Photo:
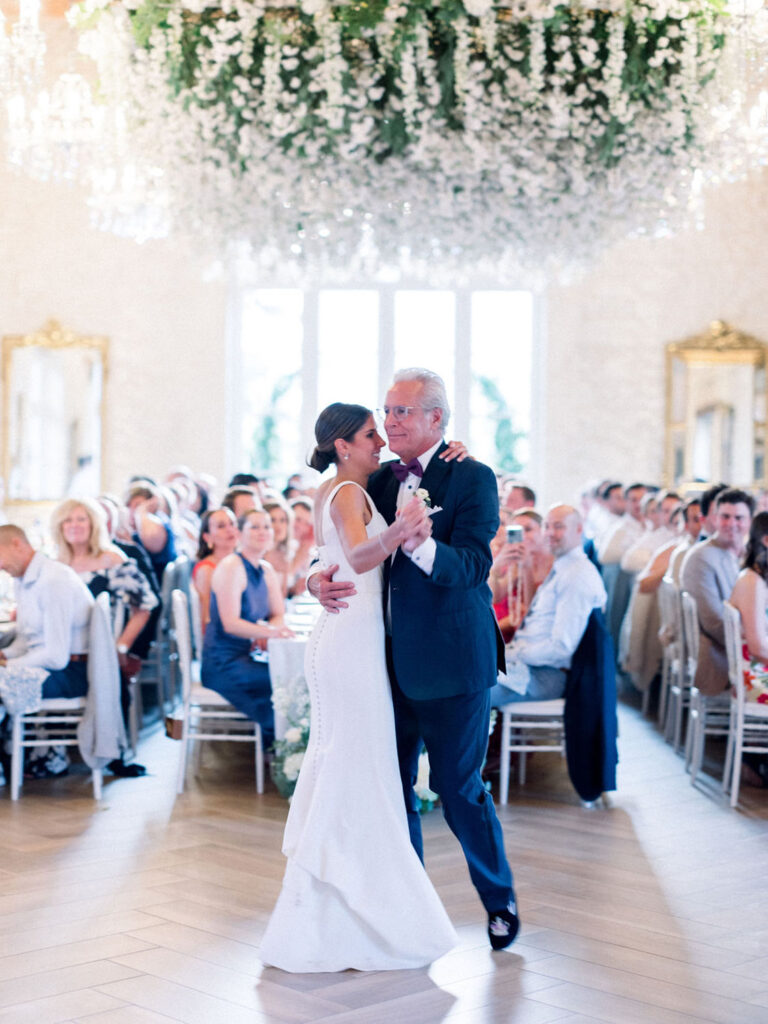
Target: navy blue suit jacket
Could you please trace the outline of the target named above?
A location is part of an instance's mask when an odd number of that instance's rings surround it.
[[[436,549],[433,571],[428,577],[399,550],[392,561],[385,561],[385,599],[391,599],[392,653],[398,685],[408,698],[420,700],[435,699],[480,691],[495,684],[498,670],[504,668],[504,648],[492,608],[488,579],[491,563],[490,543],[499,525],[498,489],[491,469],[475,460],[444,462],[437,455],[447,447],[443,443],[430,461],[420,485],[429,492],[432,506],[442,509],[431,517]],[[368,489],[377,507],[388,522],[394,521],[399,484],[387,463],[369,478]]]
[[[617,739],[617,704],[614,649],[601,609],[594,609],[591,614],[585,632],[573,657],[566,684],[564,720],[568,771],[575,789],[583,800],[596,800],[603,792],[616,790],[616,767],[618,762]]]

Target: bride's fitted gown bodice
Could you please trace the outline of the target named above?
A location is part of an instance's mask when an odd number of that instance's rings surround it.
[[[392,702],[385,662],[381,567],[356,575],[349,564],[330,516],[330,504],[340,486],[359,486],[348,481],[330,491],[322,513],[322,564],[339,564],[335,578],[353,580],[358,593],[347,599],[349,607],[337,614],[322,613],[308,644],[305,669],[311,700],[310,741],[291,804],[282,847],[288,861],[282,890],[260,948],[265,963],[295,972],[396,969],[423,966],[450,950],[458,938],[410,842],[397,759]],[[388,526],[366,496],[373,515],[366,531],[370,539]]]

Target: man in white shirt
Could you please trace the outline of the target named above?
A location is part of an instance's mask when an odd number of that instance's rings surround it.
[[[644,532],[626,552],[621,556],[621,568],[626,572],[635,574],[642,571],[660,548],[672,541],[677,539],[677,530],[672,524],[672,517],[681,504],[681,499],[679,495],[673,492],[663,492],[656,496],[659,523],[654,528]]]
[[[89,624],[93,598],[85,584],[71,568],[35,552],[22,529],[14,525],[2,525],[0,529],[0,569],[7,571],[15,580],[16,604],[16,619],[11,642],[0,651],[0,693],[5,693],[18,669],[35,670],[40,674],[43,698],[84,696],[87,691],[86,668]]]
[[[646,486],[640,483],[634,483],[626,487],[624,493],[626,512],[610,531],[604,534],[597,545],[598,559],[603,566],[620,562],[623,555],[640,537],[645,532],[646,526],[642,510],[642,501],[646,493]]]
[[[549,510],[545,523],[545,534],[555,560],[552,570],[537,592],[531,607],[507,652],[506,677],[491,690],[492,704],[497,707],[514,701],[529,700],[547,700],[562,697],[565,691],[566,674],[593,610],[605,606],[606,594],[599,572],[586,556],[582,546],[582,520],[576,509],[567,505],[557,505]]]
[[[609,480],[602,483],[598,488],[594,503],[589,513],[589,535],[594,541],[598,548],[603,540],[615,527],[620,522],[625,510],[624,490],[621,483]]]

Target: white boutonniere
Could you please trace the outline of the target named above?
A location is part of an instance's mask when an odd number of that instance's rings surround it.
[[[442,507],[438,506],[432,506],[431,498],[428,491],[424,488],[419,488],[414,491],[414,496],[422,501],[428,510],[428,514],[431,516],[442,510]]]

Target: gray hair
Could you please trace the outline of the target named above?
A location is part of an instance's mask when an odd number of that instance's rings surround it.
[[[451,412],[443,379],[435,372],[419,367],[412,367],[396,371],[394,378],[394,384],[409,381],[417,381],[423,385],[423,408],[427,410],[432,409],[439,409],[442,413],[441,424],[443,433],[447,425]]]

